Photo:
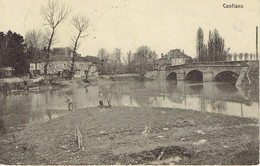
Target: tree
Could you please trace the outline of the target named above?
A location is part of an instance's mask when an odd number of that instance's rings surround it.
[[[234,55],[233,53],[233,57],[234,61],[237,61],[237,58],[238,56],[236,52]]]
[[[131,60],[131,51],[128,51],[127,54],[127,63],[129,67]]]
[[[128,51],[127,54],[127,61],[128,69],[127,70],[128,72],[132,72],[131,69],[131,55],[132,57],[131,51]]]
[[[120,64],[121,62],[121,56],[122,52],[121,54],[121,49],[119,48],[115,48],[115,62]]]
[[[100,48],[102,49],[99,49],[98,53],[98,57],[101,61],[102,66],[103,65],[107,62],[109,55],[105,49],[104,48]]]
[[[155,51],[152,51],[150,57],[150,63],[152,63],[151,67],[153,68],[151,69],[157,68],[156,63],[156,59],[158,59],[158,56]]]
[[[14,73],[15,75],[19,75],[27,73],[29,68],[28,61],[28,57],[26,53],[25,54],[26,48],[26,44],[25,44],[23,36],[14,32],[13,34],[13,32],[9,30],[5,36],[5,40],[4,51],[2,57],[2,64],[5,66],[9,66],[13,68],[14,69]]]
[[[71,71],[73,75],[74,71],[74,68],[75,58],[77,54],[76,53],[77,49],[79,46],[79,40],[80,38],[84,38],[89,35],[83,35],[83,34],[87,29],[89,26],[89,21],[86,17],[85,15],[79,14],[74,16],[73,15],[71,22],[72,25],[77,29],[78,33],[78,34],[71,39],[73,44],[73,53],[72,60]]]
[[[104,48],[100,48],[102,49],[99,49],[98,53],[98,57],[101,61],[101,65],[98,66],[100,67],[98,67],[100,72],[105,73],[103,72],[107,73],[107,63],[109,55],[105,49]]]
[[[2,32],[0,32],[0,66],[4,65],[3,64],[4,58],[3,56],[4,56],[6,41],[6,37],[4,33]]]
[[[209,31],[208,48],[208,60],[211,61],[225,61],[228,54],[229,49],[225,50],[225,44],[224,40],[219,34],[217,30],[216,29],[212,32],[213,31]]]
[[[248,60],[249,55],[250,54],[246,53],[244,55],[245,60]]]
[[[242,61],[243,57],[243,53],[239,53],[239,60]]]
[[[255,60],[253,58],[254,56],[251,52],[250,56],[250,60]]]
[[[197,32],[197,37],[196,46],[197,56],[200,62],[206,61],[207,60],[206,57],[207,56],[206,53],[206,48],[204,44],[204,36],[203,31],[200,26]]]
[[[145,72],[153,68],[153,62],[156,57],[157,56],[155,52],[151,51],[151,49],[147,46],[142,46],[138,48],[134,55],[133,59],[133,63],[135,67],[136,72],[140,74],[141,78],[145,78],[144,77]]]
[[[120,48],[115,48],[114,51],[114,59],[111,60],[109,64],[109,65],[111,68],[112,74],[121,73],[125,72],[124,71],[124,67],[121,61],[121,59],[122,53]]]
[[[32,29],[34,30],[27,31],[25,37],[25,42],[27,46],[27,47],[31,47],[43,49],[47,44],[49,42],[44,39],[46,39],[43,32],[40,30]]]
[[[230,61],[232,61],[232,55],[230,54],[227,55],[227,60]]]
[[[46,25],[52,30],[48,31],[48,45],[46,51],[46,58],[44,68],[44,73],[47,74],[47,69],[49,62],[50,58],[51,46],[53,45],[53,41],[56,30],[58,26],[59,25],[66,19],[69,14],[71,10],[70,8],[65,6],[65,4],[61,3],[60,3],[56,0],[49,0],[48,3],[49,4],[45,7],[42,6],[41,9],[41,13]]]
[[[46,46],[48,42],[45,37],[42,31],[33,29],[33,30],[26,32],[25,38],[25,42],[27,46],[27,53],[31,62],[34,62],[35,64],[36,69],[35,69],[37,72],[37,64],[42,60],[45,55],[44,50],[43,50],[45,46]]]

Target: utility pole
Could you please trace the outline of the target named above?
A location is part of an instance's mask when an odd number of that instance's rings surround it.
[[[256,59],[258,62],[258,26],[256,26]]]

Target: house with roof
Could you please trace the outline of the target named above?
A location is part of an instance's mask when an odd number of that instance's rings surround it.
[[[184,53],[184,49],[182,52],[180,49],[173,49],[175,50],[170,50],[167,54],[168,58],[170,59],[171,65],[172,66],[180,65],[185,64],[191,61],[192,59],[192,58]]]
[[[50,57],[50,61],[47,68],[47,74],[55,74],[59,75],[66,71],[67,72],[71,70],[72,61],[71,58],[72,55],[64,54],[59,54]],[[75,56],[74,68],[75,74],[74,72],[74,77],[76,78],[85,77],[87,72],[88,76],[95,76],[98,74],[96,65],[89,61],[86,60],[88,59],[79,55],[76,58]],[[41,62],[37,63],[30,63],[30,72],[33,74],[37,73],[38,74],[43,74],[44,72],[44,68],[45,62]]]
[[[166,69],[167,66],[171,66],[171,62],[170,59],[168,59],[167,55],[163,55],[163,53],[161,53],[161,58],[158,59],[156,63],[158,65],[156,65],[158,69],[158,70],[162,70]]]
[[[172,49],[174,50],[170,50],[167,54],[163,55],[163,53],[161,54],[161,58],[157,60],[158,69],[160,70],[161,69],[165,69],[166,67],[180,65],[190,62],[192,59],[192,58],[184,53],[184,49],[182,52],[180,49]]]

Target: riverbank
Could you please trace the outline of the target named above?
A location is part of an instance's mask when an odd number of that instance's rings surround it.
[[[37,82],[28,81],[26,82],[27,86],[26,88],[24,82],[20,83],[15,82],[11,83],[2,83],[2,85],[0,85],[0,92],[2,92],[7,95],[9,94],[13,94],[27,92],[43,92],[51,90],[57,90],[66,87],[75,88],[79,86],[83,86],[91,84],[90,83],[90,82],[80,78],[70,79],[72,80],[67,80],[59,78],[55,78],[57,79],[47,80],[41,80]]]
[[[135,80],[140,81],[151,80],[153,80],[145,77],[141,77],[141,75],[139,74],[133,73],[130,73],[126,74],[121,74],[107,75],[103,75],[99,78],[109,80],[114,82],[121,81],[119,82],[126,81],[137,81]]]
[[[242,118],[233,116],[226,116],[219,114],[196,112],[198,111],[164,108],[142,107],[114,107],[110,109],[93,107],[68,112],[63,116],[45,123],[33,124],[20,131],[13,134],[12,138],[6,136],[0,137],[0,164],[62,164],[66,165],[71,164],[132,164],[237,164],[257,164],[259,159],[258,151],[259,147],[259,128],[257,119]],[[75,140],[75,126],[77,125],[82,135],[84,151],[78,150]]]

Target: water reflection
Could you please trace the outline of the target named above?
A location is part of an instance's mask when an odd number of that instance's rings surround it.
[[[50,91],[42,93],[34,93],[11,95],[6,96],[0,93],[0,133],[3,134],[7,132],[11,126],[21,125],[52,119],[60,115],[51,110],[58,110],[63,111],[67,110],[67,106],[65,102],[65,96],[70,96],[76,104],[78,108],[94,107],[98,106],[98,91],[101,91],[106,99],[107,90],[110,89],[112,96],[112,106],[128,106],[139,107],[144,106],[177,108],[190,109],[205,112],[211,112],[237,116],[258,118],[258,102],[259,98],[258,89],[236,87],[229,84],[209,82],[199,83],[194,83],[167,81],[149,81],[145,82],[135,81],[129,82],[120,82],[107,85],[93,85],[86,87],[82,86],[74,89],[64,89],[56,91]]]

